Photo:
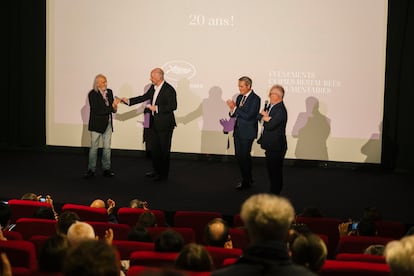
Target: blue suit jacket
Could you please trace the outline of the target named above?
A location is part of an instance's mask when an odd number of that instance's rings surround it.
[[[243,97],[241,94],[237,96],[236,103],[237,108],[234,113],[229,115],[232,117],[236,117],[233,136],[240,139],[253,139],[257,138],[258,126],[257,115],[260,109],[260,97],[252,91],[245,101],[244,105],[240,107],[240,103]]]

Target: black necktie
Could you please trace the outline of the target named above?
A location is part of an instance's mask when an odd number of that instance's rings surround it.
[[[239,106],[242,107],[244,104],[246,100],[246,96],[243,96]]]

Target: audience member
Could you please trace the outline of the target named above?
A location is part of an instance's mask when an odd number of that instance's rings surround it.
[[[51,208],[47,207],[38,207],[33,215],[33,218],[45,219],[52,220],[56,220],[57,218],[57,217]]]
[[[149,210],[148,206],[148,202],[147,201],[143,201],[138,199],[134,199],[130,201],[130,208],[141,208],[145,210]]]
[[[375,255],[379,256],[383,256],[384,254],[383,255],[385,247],[386,246],[379,244],[374,244],[376,245],[371,245],[365,249],[364,254]]]
[[[345,236],[353,235],[362,236],[376,236],[377,234],[377,230],[375,222],[371,220],[362,219],[361,221],[357,222],[357,226],[355,228],[351,227],[351,225],[356,222],[346,222],[339,224],[338,228],[339,234],[340,237]]]
[[[390,271],[392,276],[409,276],[414,275],[414,264],[413,260],[414,252],[414,236],[407,236],[399,240],[395,240],[388,243],[385,247],[384,255],[387,263],[390,267]]]
[[[12,268],[9,260],[5,252],[0,252],[0,259],[1,257],[0,267],[2,267],[1,275],[4,276],[12,276]]]
[[[116,205],[115,201],[111,199],[107,199],[106,206],[105,203],[102,199],[95,199],[90,205],[90,207],[97,208],[106,208],[108,215],[108,221],[112,223],[118,223],[117,216],[116,218],[115,205]]]
[[[78,245],[81,241],[95,239],[95,233],[93,227],[89,224],[85,222],[78,221],[74,223],[68,228],[67,234],[67,238],[70,245],[70,246],[74,246]]]
[[[192,271],[212,271],[214,267],[212,258],[211,256],[204,246],[195,243],[191,243],[184,246],[177,257],[175,261],[175,268],[183,270]]]
[[[156,220],[156,218],[153,212],[148,211],[141,214],[140,215],[136,224],[131,230],[129,234],[128,235],[128,240],[135,241],[147,242],[151,242],[153,241],[151,236],[149,232],[148,232],[146,228],[149,227],[154,227],[157,225]]]
[[[304,267],[293,263],[288,253],[287,241],[289,230],[295,218],[295,212],[293,207],[287,199],[282,197],[270,194],[256,194],[251,196],[242,204],[241,211],[241,218],[247,230],[250,241],[250,246],[244,250],[243,255],[239,258],[235,264],[226,267],[212,272],[212,275],[297,275],[317,275]]]
[[[36,201],[40,201],[41,196],[37,196],[36,194],[32,193],[26,193],[22,195],[21,200],[27,200]]]
[[[162,232],[155,238],[154,245],[154,250],[158,252],[179,252],[183,248],[184,242],[183,238],[180,233],[170,229],[169,229]]]
[[[52,197],[50,195],[46,195],[46,197],[42,197],[42,195],[37,195],[33,193],[26,193],[21,197],[21,201],[22,200],[39,201],[49,203],[51,207],[51,209],[53,213],[53,218],[49,218],[50,215],[48,211],[44,210],[40,210],[39,213],[35,213],[34,217],[38,216],[37,218],[55,219],[56,221],[58,218],[58,214],[55,210]]]
[[[208,223],[205,228],[205,241],[207,245],[211,246],[229,248],[233,248],[231,237],[229,233],[229,227],[227,222],[221,218],[216,218],[214,219],[213,219],[209,222]]]
[[[58,234],[50,237],[44,243],[41,249],[38,260],[39,268],[39,272],[62,272],[63,266],[63,262],[66,256],[69,246],[68,241],[65,236],[59,235]]]
[[[78,214],[72,211],[65,211],[60,214],[60,215],[57,222],[57,233],[61,235],[65,235],[66,237],[69,228],[72,224],[78,221],[80,221]]]
[[[364,209],[363,215],[361,219],[361,220],[376,221],[382,220],[382,216],[380,211],[376,208],[378,207],[368,207]]]
[[[0,202],[0,228],[5,231],[8,231],[10,226],[11,218],[11,210],[8,204],[6,204],[2,202]]]
[[[120,276],[120,267],[116,252],[113,247],[104,242],[95,240],[87,240],[82,242],[77,246],[70,249],[66,258],[65,259],[63,267],[63,275],[68,276]]]
[[[301,265],[307,268],[316,273],[320,271],[327,258],[327,248],[324,242],[318,235],[311,233],[299,233],[296,237],[289,245],[291,256],[294,263]]]

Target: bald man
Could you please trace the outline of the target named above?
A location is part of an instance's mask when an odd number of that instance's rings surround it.
[[[176,90],[171,85],[164,80],[164,71],[160,68],[154,68],[150,74],[150,79],[152,84],[147,92],[140,96],[135,97],[128,99],[123,97],[122,101],[130,106],[150,100],[150,103],[146,105],[144,112],[150,114],[150,121],[149,128],[151,131],[150,138],[150,142],[152,150],[152,155],[153,171],[146,173],[146,176],[152,178],[156,181],[162,181],[167,179],[169,174],[170,160],[170,154],[173,131],[176,125],[174,112],[177,108]]]
[[[206,226],[205,231],[205,241],[207,245],[211,246],[229,248],[233,248],[231,237],[229,233],[229,227],[226,221],[221,218],[215,218],[210,221]]]

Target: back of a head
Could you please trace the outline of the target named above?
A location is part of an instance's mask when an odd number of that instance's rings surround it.
[[[322,267],[326,260],[328,251],[326,246],[322,239],[316,234],[309,233],[307,234],[299,234],[290,245],[291,256],[293,261],[297,264],[304,266],[317,273]]]
[[[140,214],[136,226],[139,227],[153,227],[157,225],[157,222],[156,217],[153,212],[149,211],[147,211],[145,212]]]
[[[58,233],[66,235],[70,226],[77,221],[81,220],[80,219],[77,213],[76,213],[72,211],[63,211],[59,216],[57,224],[57,231]]]
[[[206,244],[210,246],[223,247],[228,240],[229,236],[229,228],[227,222],[221,218],[216,218],[214,219],[213,219],[206,225],[205,230],[205,240]]]
[[[40,252],[38,260],[39,266],[39,270],[42,272],[61,272],[63,267],[63,262],[66,256],[69,246],[67,239],[61,235],[54,235],[45,241]]]
[[[184,244],[184,242],[183,238],[180,233],[177,232],[173,230],[166,230],[162,232],[155,238],[154,245],[154,250],[158,252],[179,252],[182,248]]]
[[[2,202],[0,202],[0,224],[2,229],[6,228],[9,224],[11,219],[11,210],[8,204],[6,204]]]
[[[38,198],[36,194],[32,193],[26,193],[22,195],[21,200],[25,200],[38,201]]]
[[[69,242],[70,245],[73,246],[78,244],[83,241],[95,239],[95,233],[93,227],[89,224],[84,222],[78,221],[77,221],[70,226],[67,232],[67,238]]]
[[[403,237],[401,240],[395,240],[388,243],[385,248],[384,255],[387,263],[390,267],[391,275],[406,276],[410,275],[414,275],[414,264],[413,260],[414,252],[414,236]]]
[[[63,273],[66,276],[120,276],[120,268],[118,265],[118,259],[113,247],[102,241],[94,240],[82,241],[78,246],[70,249],[67,257],[64,262]]]
[[[381,244],[374,244],[376,245],[371,245],[367,247],[364,251],[364,254],[374,255],[379,256],[383,256],[384,254],[384,252],[385,246]]]
[[[261,242],[271,240],[277,240],[282,241],[287,238],[290,227],[294,220],[295,216],[294,208],[289,201],[285,198],[271,194],[266,194],[262,193],[262,194],[251,195],[242,205],[240,215],[249,234],[249,237],[252,243]]]
[[[55,216],[53,211],[52,209],[48,207],[42,207],[44,206],[37,208],[34,214],[33,215],[34,218],[45,219],[55,220]]]
[[[105,208],[105,202],[101,199],[95,199],[90,205],[90,207],[97,208]]]
[[[129,233],[128,236],[128,240],[131,241],[148,242],[152,242],[152,237],[146,228],[142,227],[133,227]]]
[[[357,232],[359,236],[376,236],[377,234],[377,228],[375,222],[370,220],[362,219],[358,224],[357,228]]]
[[[194,243],[190,243],[183,247],[176,259],[175,263],[175,267],[178,269],[192,271],[211,271],[213,268],[213,262],[211,257],[209,253],[204,246]]]

